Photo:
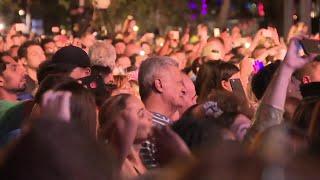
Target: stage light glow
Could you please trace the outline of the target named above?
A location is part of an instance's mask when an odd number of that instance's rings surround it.
[[[136,24],[133,28],[133,31],[137,32],[138,30],[139,32],[139,28]]]
[[[25,11],[22,9],[21,8],[18,12],[18,13],[20,16],[24,16],[25,15]]]
[[[145,51],[141,50],[139,53],[139,55],[144,56],[145,56],[146,52],[145,54]]]
[[[259,2],[258,5],[258,15],[261,16],[265,16],[265,12],[264,8],[265,8],[263,3]]]
[[[66,35],[66,33],[67,33],[65,29],[62,29],[61,32],[62,35]]]
[[[315,18],[316,14],[314,11],[311,11],[310,16],[311,18]]]
[[[247,41],[244,45],[245,48],[248,49],[250,48],[251,44],[248,42]]]
[[[0,31],[5,29],[5,24],[4,23],[0,23]]]
[[[208,14],[208,9],[207,0],[202,0],[201,3],[202,4],[201,9],[201,14],[204,16]]]

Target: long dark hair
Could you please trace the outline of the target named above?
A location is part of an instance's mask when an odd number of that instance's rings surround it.
[[[222,90],[225,88],[223,88],[221,83],[224,79],[226,81],[228,80],[235,74],[240,71],[238,67],[231,63],[220,61],[209,61],[205,63],[201,66],[197,76],[196,83],[195,83],[197,95],[199,96],[198,100],[200,102],[204,101],[207,96],[212,90],[213,89],[218,89]]]
[[[62,83],[55,88],[54,91],[68,91],[72,93],[70,105],[71,115],[71,123],[77,126],[86,130],[92,135],[96,136],[96,130],[97,126],[96,119],[96,106],[94,97],[92,93],[81,85],[75,81],[71,81],[71,82]]]
[[[318,154],[319,154],[320,146],[320,122],[319,124],[320,116],[320,101],[317,101],[317,102],[314,107],[312,112],[312,116],[310,121],[310,125],[307,133],[310,140],[311,147],[311,151],[315,152]]]
[[[307,131],[308,127],[309,128],[313,113],[315,105],[320,101],[320,98],[318,97],[310,97],[302,100],[296,110],[293,116],[292,123],[294,125],[304,131]]]
[[[50,180],[57,179],[70,180],[75,178],[79,180],[90,179],[100,180],[107,179],[119,179],[118,174],[118,163],[111,149],[107,146],[102,145],[93,139],[89,133],[82,128],[74,126],[70,126],[70,124],[63,121],[55,121],[57,119],[43,118],[33,120],[35,123],[32,129],[21,137],[17,142],[8,148],[8,153],[5,154],[6,159],[0,170],[0,179],[4,180],[8,179],[13,180],[18,180],[23,179],[27,180],[36,179],[43,179]]]
[[[236,117],[240,114],[246,114],[246,109],[243,109],[244,104],[243,103],[240,98],[239,98],[231,92],[220,90],[215,90],[217,91],[212,91],[208,96],[208,101],[210,101],[217,102],[218,106],[223,112],[219,117],[214,120],[217,124],[225,128],[230,128],[231,126],[234,122]]]

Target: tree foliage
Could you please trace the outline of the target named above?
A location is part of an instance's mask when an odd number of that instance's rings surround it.
[[[0,0],[0,17],[3,17],[2,21],[9,23],[15,20],[16,14],[14,13],[17,13],[19,9],[19,6],[14,1],[10,0]]]
[[[123,22],[128,15],[133,15],[137,21],[138,25],[142,31],[159,29],[163,32],[169,27],[183,26],[187,23],[194,24],[201,22],[205,22],[215,20],[214,15],[209,13],[207,16],[199,16],[196,21],[190,21],[191,14],[200,14],[200,12],[193,12],[189,9],[188,4],[191,0],[111,0],[110,7],[106,10],[100,10],[96,11],[98,16],[97,20],[92,24],[98,27],[102,25],[106,25],[109,32],[113,32],[115,25]],[[70,6],[70,0],[32,0],[31,10],[32,8],[33,17],[37,18],[44,19],[45,23],[45,29],[48,30],[53,25],[61,24],[70,27],[69,15],[68,11]],[[0,0],[0,13],[4,14],[7,22],[13,22],[15,17],[17,18],[17,12],[21,7],[21,2],[25,2],[25,0]],[[212,9],[215,5],[216,1],[206,0]],[[198,4],[198,7],[201,7],[202,0],[192,0]],[[222,19],[226,19],[224,15]],[[89,2],[92,0],[85,0]]]
[[[158,28],[165,27],[169,25],[175,26],[182,25],[187,22],[186,15],[188,13],[187,0],[173,0],[175,1],[167,0],[112,0],[110,7],[106,10],[102,14],[104,21],[112,27],[120,22],[123,22],[128,15],[133,15],[137,21],[138,24],[142,30],[152,30]]]

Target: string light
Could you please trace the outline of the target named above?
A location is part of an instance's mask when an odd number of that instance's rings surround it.
[[[138,30],[139,32],[139,28],[136,24],[133,28],[133,31],[137,32]]]
[[[18,13],[20,16],[24,16],[25,15],[25,11],[22,9],[21,8],[18,12]]]
[[[195,21],[197,18],[197,14],[194,13],[195,9],[196,11],[198,7],[196,3],[192,0],[190,0],[188,4],[189,9],[193,12],[190,17],[191,21]]]
[[[0,23],[0,31],[5,29],[5,24],[4,23]]]
[[[208,14],[208,7],[207,0],[201,0],[201,5],[202,3],[201,8],[201,15],[205,16],[206,15]]]
[[[188,4],[190,9],[192,10],[196,10],[197,9],[197,5],[194,1],[190,1]]]
[[[259,2],[258,5],[258,15],[261,16],[265,16],[265,12],[263,3],[261,2]]]

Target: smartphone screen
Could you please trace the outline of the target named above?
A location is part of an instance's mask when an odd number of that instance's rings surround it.
[[[215,28],[213,29],[214,33],[214,37],[220,37],[221,33],[219,28]]]
[[[25,32],[26,28],[26,25],[22,23],[18,23],[14,25],[16,26],[15,27],[16,31],[18,31]]]
[[[309,55],[312,54],[320,54],[320,41],[318,40],[306,39],[304,39],[300,41],[301,46],[305,54]]]
[[[59,33],[60,32],[60,28],[56,26],[55,26],[51,28],[51,31],[54,33]]]
[[[230,83],[232,88],[233,93],[239,97],[246,97],[245,91],[244,90],[240,79],[230,79]]]

